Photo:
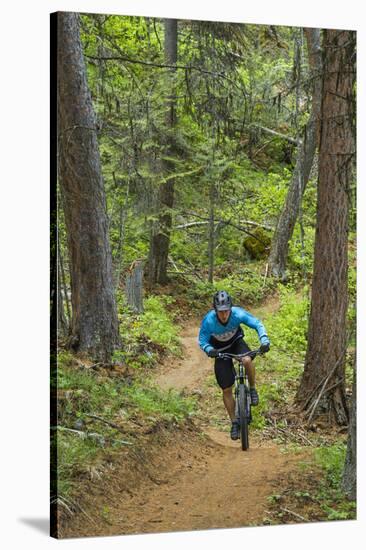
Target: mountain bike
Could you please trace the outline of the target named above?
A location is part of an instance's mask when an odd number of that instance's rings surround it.
[[[245,451],[249,449],[249,431],[248,427],[252,419],[251,412],[251,400],[247,376],[244,366],[241,359],[247,356],[253,358],[264,353],[258,349],[241,354],[220,353],[218,357],[224,359],[234,359],[239,363],[238,372],[236,371],[235,366],[233,366],[235,373],[235,414],[240,426],[240,437],[242,450]]]

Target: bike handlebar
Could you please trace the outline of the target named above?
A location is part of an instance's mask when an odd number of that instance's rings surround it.
[[[255,350],[253,350],[242,354],[221,353],[218,354],[218,358],[224,359],[227,358],[233,358],[239,360],[245,356],[249,356],[253,358],[257,356],[257,355],[261,355],[265,353],[259,349]]]

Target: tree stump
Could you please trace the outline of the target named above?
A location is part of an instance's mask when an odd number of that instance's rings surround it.
[[[128,305],[137,313],[143,313],[143,269],[144,265],[142,260],[137,260],[132,263],[126,276],[126,285],[125,289],[127,301]]]

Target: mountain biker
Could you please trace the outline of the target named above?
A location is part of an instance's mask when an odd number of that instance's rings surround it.
[[[225,359],[217,357],[221,351],[234,354],[242,354],[251,350],[243,339],[244,333],[240,325],[243,324],[256,330],[261,344],[260,349],[263,353],[269,351],[270,342],[265,329],[261,321],[242,308],[233,306],[230,295],[224,289],[214,293],[213,302],[213,309],[206,314],[202,321],[199,333],[198,342],[201,349],[210,357],[215,358],[214,366],[216,379],[223,392],[223,398],[224,404],[232,423],[230,433],[232,440],[239,439],[240,428],[239,423],[235,416],[235,402],[232,391],[235,380],[235,376],[232,359]],[[249,381],[251,401],[252,405],[258,405],[259,399],[255,384],[255,369],[251,356],[243,357],[243,362]]]

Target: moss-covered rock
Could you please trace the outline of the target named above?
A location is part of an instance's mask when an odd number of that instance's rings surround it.
[[[260,259],[266,256],[268,253],[271,241],[271,239],[268,234],[262,227],[257,227],[250,232],[254,235],[253,236],[249,236],[244,239],[243,244],[243,253],[247,255],[252,259]]]

